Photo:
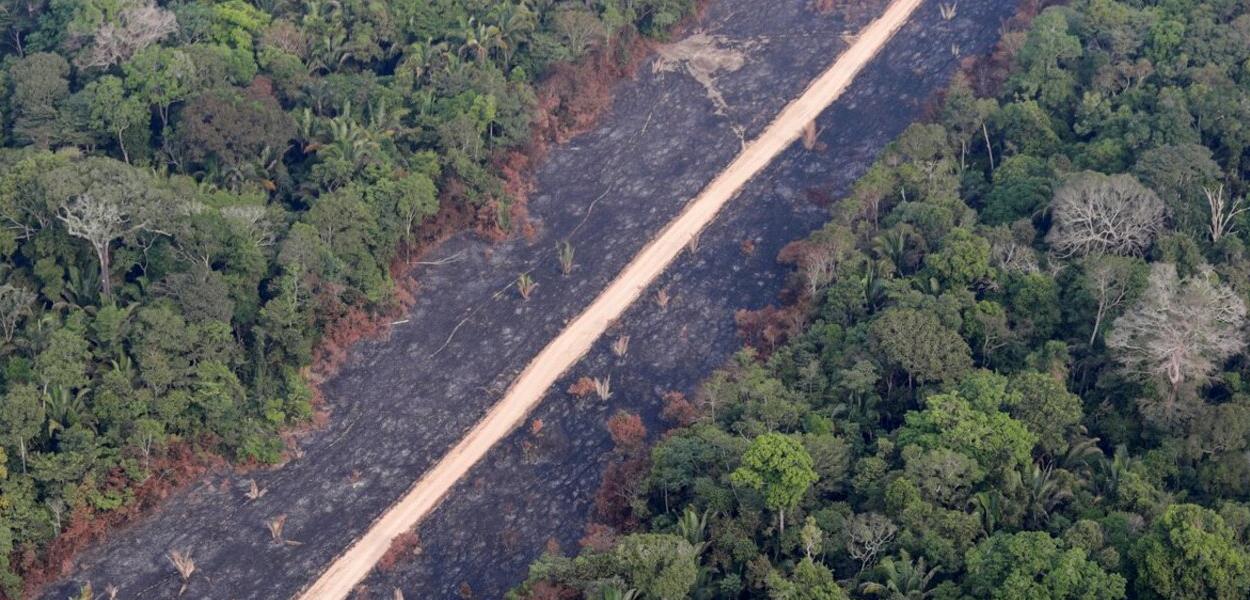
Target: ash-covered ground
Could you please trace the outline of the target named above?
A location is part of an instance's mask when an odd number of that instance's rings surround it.
[[[324,385],[331,423],[302,442],[303,456],[271,471],[212,474],[169,499],[162,508],[84,553],[74,577],[47,591],[46,598],[65,598],[83,582],[120,587],[119,598],[175,598],[182,585],[165,555],[171,548],[190,552],[198,568],[183,598],[286,598],[307,584],[479,419],[523,367],[705,184],[846,46],[846,38],[882,11],[886,0],[864,0],[850,13],[816,14],[806,1],[716,0],[687,41],[680,41],[641,67],[637,79],[620,84],[613,107],[596,129],[551,152],[529,205],[538,235],[491,245],[464,234],[445,243],[429,260],[450,259],[419,271],[420,293],[409,317],[384,340],[361,344],[339,376]],[[596,348],[556,385],[533,417],[544,423],[537,436],[527,424],[494,449],[420,527],[420,553],[365,581],[370,597],[389,598],[397,586],[410,598],[499,597],[519,580],[552,537],[571,553],[583,532],[611,445],[604,423],[618,408],[640,413],[655,435],[662,391],[690,391],[737,349],[733,311],[774,303],[787,272],[774,261],[780,247],[822,225],[826,214],[811,197],[839,197],[885,145],[920,114],[922,104],[947,82],[958,64],[954,46],[964,55],[988,51],[1017,2],[1002,0],[962,0],[956,18],[944,21],[934,0],[925,5],[819,121],[819,145],[810,152],[797,143],[744,189],[702,235],[697,250],[685,253]],[[612,378],[611,401],[575,400],[563,391],[581,375]],[[566,238],[575,247],[575,269],[562,276],[554,247]],[[299,545],[273,543],[264,521],[286,514],[285,536]],[[526,302],[510,286],[520,272],[530,272],[538,287]],[[620,334],[631,338],[627,355],[618,359],[608,346]],[[243,496],[250,478],[268,492],[255,502]],[[653,299],[660,288],[671,298],[663,309]]]

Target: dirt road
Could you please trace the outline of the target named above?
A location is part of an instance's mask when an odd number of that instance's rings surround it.
[[[800,136],[804,128],[841,95],[857,75],[924,0],[895,0],[878,19],[860,32],[851,46],[798,98],[788,105],[758,138],[748,144],[734,161],[715,179],[627,265],[608,287],[575,319],[529,363],[504,396],[478,424],[338,558],[299,597],[304,600],[345,598],[385,553],[395,537],[413,528],[488,451],[520,424],[540,401],[556,379],[578,361],[607,329],[671,263],[743,185]]]

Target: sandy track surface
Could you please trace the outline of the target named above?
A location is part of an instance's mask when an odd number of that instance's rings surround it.
[[[393,538],[415,527],[490,449],[517,427],[540,402],[554,381],[575,364],[607,329],[675,259],[733,196],[751,179],[800,136],[805,126],[842,95],[854,78],[919,7],[924,0],[894,0],[878,19],[859,32],[853,44],[755,139],[630,262],[608,287],[575,319],[532,360],[496,405],[426,474],[298,596],[302,600],[345,599],[388,550]]]

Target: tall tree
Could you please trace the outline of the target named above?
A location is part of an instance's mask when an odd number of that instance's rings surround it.
[[[13,132],[18,139],[41,148],[48,148],[63,132],[59,131],[60,104],[69,96],[69,63],[58,54],[36,53],[23,58],[12,65],[9,69],[8,77],[12,87],[10,102],[14,113]]]
[[[1174,397],[1184,385],[1201,385],[1224,360],[1241,350],[1245,345],[1243,330],[1246,314],[1245,304],[1234,290],[1218,281],[1214,273],[1208,269],[1185,279],[1178,277],[1175,265],[1158,262],[1152,266],[1147,287],[1140,301],[1126,313],[1115,320],[1106,342],[1127,372],[1159,378],[1168,385],[1169,394]]]
[[[126,61],[137,52],[177,32],[178,26],[174,13],[159,7],[150,0],[122,0],[116,19],[102,24],[94,33],[92,45],[79,56],[76,62],[81,68],[106,67]]]
[[[27,471],[28,443],[38,435],[44,422],[44,411],[39,390],[33,385],[25,384],[11,386],[0,400],[0,431],[9,445],[17,448],[21,461],[23,474]]]
[[[1235,539],[1232,529],[1214,511],[1191,504],[1177,504],[1167,508],[1133,547],[1133,560],[1138,597],[1145,599],[1192,600],[1231,600],[1243,598],[1246,590],[1250,590],[1250,552]]]
[[[1150,245],[1164,224],[1165,207],[1157,195],[1129,175],[1109,176],[1092,172],[1085,172],[1070,177],[1056,192],[1051,206],[1054,222],[1046,240],[1055,251],[1064,257],[1103,253],[1126,255],[1141,255]]]
[[[968,573],[964,589],[973,597],[991,600],[1118,600],[1125,597],[1125,580],[1121,576],[1107,573],[1087,556],[1083,549],[1065,549],[1046,532],[1022,532],[1013,534],[997,534],[979,544],[968,552],[967,561]]]
[[[785,522],[785,511],[796,506],[813,483],[818,479],[811,457],[801,443],[790,436],[778,433],[767,433],[757,436],[742,457],[742,464],[730,476],[734,484],[759,490],[764,495],[765,505],[778,513],[779,531],[784,534]]]
[[[100,271],[101,292],[106,299],[112,296],[111,247],[115,241],[138,231],[161,232],[159,221],[170,216],[161,212],[170,208],[164,193],[149,174],[110,159],[100,158],[88,158],[48,173],[45,185],[52,200],[60,206],[57,216],[62,222],[69,234],[87,241],[96,255]]]
[[[141,136],[146,145],[146,136],[150,113],[140,101],[127,95],[124,90],[121,79],[113,76],[105,76],[93,82],[85,89],[89,97],[89,109],[91,125],[94,129],[111,134],[115,139],[126,163],[130,163],[130,155],[126,146],[126,133],[130,130],[142,128],[145,135]]]

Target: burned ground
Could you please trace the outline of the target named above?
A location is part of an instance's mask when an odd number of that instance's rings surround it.
[[[553,151],[540,172],[529,210],[537,225],[536,236],[492,245],[464,236],[451,239],[430,260],[451,259],[420,272],[421,290],[407,322],[395,326],[388,339],[360,345],[340,375],[323,386],[332,422],[303,441],[303,455],[277,470],[240,475],[221,471],[170,499],[162,509],[83,555],[76,576],[48,594],[63,598],[83,581],[120,587],[119,597],[174,597],[181,585],[165,554],[173,548],[190,552],[198,567],[185,597],[286,598],[310,581],[482,415],[531,357],[583,308],[644,244],[740,150],[742,137],[751,138],[846,46],[842,35],[860,29],[886,2],[851,16],[814,14],[804,2],[782,2],[763,10],[752,0],[720,0],[706,14],[699,31],[743,57],[739,68],[641,70],[638,79],[621,86],[614,106],[598,128]],[[841,195],[887,142],[919,114],[923,102],[949,78],[957,63],[954,44],[965,54],[987,50],[1014,2],[963,0],[955,20],[942,20],[936,2],[928,2],[819,122],[819,146],[812,152],[797,144],[745,188],[702,236],[698,249],[682,256],[657,285],[672,297],[661,310],[651,290],[562,382],[533,417],[544,423],[536,436],[528,424],[491,452],[420,528],[420,553],[365,582],[378,598],[400,586],[410,597],[453,598],[466,586],[479,598],[494,598],[523,577],[526,566],[553,536],[567,551],[580,538],[611,444],[603,422],[620,407],[640,414],[654,435],[662,391],[689,391],[736,348],[733,315],[736,308],[757,308],[775,300],[786,272],[773,260],[781,246],[822,224],[825,212],[810,201],[809,189]],[[612,377],[613,399],[573,401],[563,390],[582,375]],[[553,247],[567,238],[575,249],[575,269],[562,276]],[[299,545],[275,544],[263,522],[286,514],[285,537]],[[529,272],[539,286],[525,302],[510,287],[520,272]],[[630,352],[621,360],[607,348],[615,334],[631,336]],[[243,496],[251,477],[267,492],[256,501]]]

